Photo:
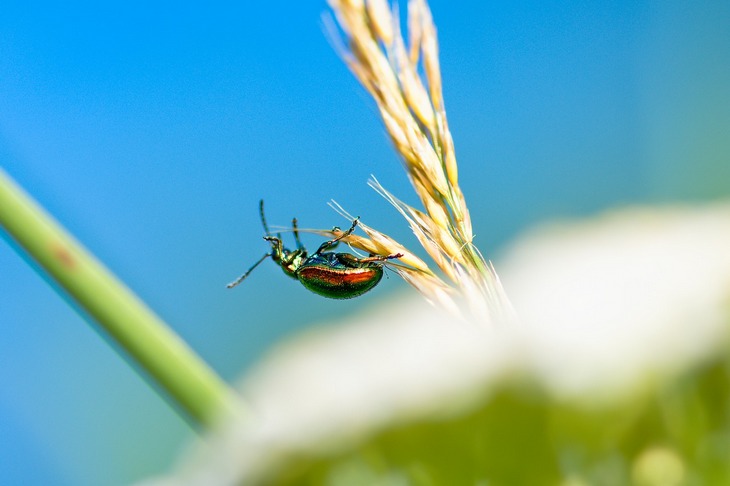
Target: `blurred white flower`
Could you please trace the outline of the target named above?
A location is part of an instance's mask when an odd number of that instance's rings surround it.
[[[602,400],[613,395],[622,387],[653,375],[682,369],[726,343],[730,298],[730,207],[727,203],[704,207],[635,208],[616,211],[585,222],[547,225],[516,242],[499,266],[505,288],[519,314],[534,370],[561,393],[600,394]]]
[[[277,349],[243,382],[241,389],[251,408],[246,422],[227,424],[189,455],[176,474],[153,484],[256,484],[286,469],[291,458],[324,457],[366,441],[382,430],[408,423],[457,416],[489,400],[489,392],[500,383],[529,379],[539,384],[549,395],[580,407],[620,403],[625,398],[671,378],[720,352],[727,342],[730,319],[730,204],[692,208],[626,209],[581,222],[545,225],[514,243],[498,265],[504,286],[519,316],[519,322],[502,322],[486,330],[480,323],[462,322],[414,297],[393,301],[370,312],[310,331]],[[634,471],[643,478],[654,469],[639,464]],[[685,467],[678,457],[677,471]]]

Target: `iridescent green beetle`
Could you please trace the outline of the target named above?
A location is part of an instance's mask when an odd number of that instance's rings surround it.
[[[301,282],[306,288],[315,293],[329,298],[340,299],[348,299],[360,296],[375,287],[383,277],[383,262],[402,257],[402,253],[385,256],[371,255],[365,259],[346,253],[336,253],[326,251],[335,248],[339,241],[353,233],[358,223],[358,217],[353,221],[351,227],[336,238],[325,242],[310,256],[300,241],[296,217],[291,222],[297,249],[292,251],[284,248],[280,233],[275,237],[271,236],[264,214],[263,199],[259,207],[262,224],[266,233],[264,239],[271,244],[271,252],[264,255],[246,272],[235,281],[226,286],[231,289],[239,284],[264,260],[269,257],[282,268],[285,274]]]

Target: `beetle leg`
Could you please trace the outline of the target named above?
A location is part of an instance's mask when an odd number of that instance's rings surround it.
[[[246,279],[251,272],[263,261],[268,257],[272,255],[268,253],[262,257],[240,277],[231,283],[227,284],[227,288],[232,288],[236,286]]]
[[[357,258],[358,263],[366,263],[371,262],[386,261],[392,259],[397,259],[403,257],[403,253],[398,253],[385,256],[376,255],[365,258]]]
[[[350,228],[346,231],[334,239],[324,242],[318,249],[314,254],[315,255],[320,254],[326,250],[332,248],[337,245],[338,242],[344,238],[345,238],[353,233],[359,221],[359,217],[354,219]]]
[[[292,225],[294,236],[296,243],[297,247],[300,251],[304,249],[303,243],[302,245],[299,235],[298,227],[298,223],[296,217],[292,219]]]
[[[377,255],[372,255],[368,257],[364,258],[359,258],[353,255],[345,253],[338,253],[337,255],[340,260],[344,263],[348,263],[352,265],[359,266],[357,265],[378,262],[382,262],[393,259],[401,258],[404,254],[398,253],[385,256]]]
[[[272,246],[273,253],[271,255],[275,261],[279,261],[284,253],[283,244],[280,238],[268,236],[264,236],[263,239],[269,242]]]

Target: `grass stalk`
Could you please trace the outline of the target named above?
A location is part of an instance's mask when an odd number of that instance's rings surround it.
[[[231,388],[219,377],[157,316],[134,294],[70,235],[0,168],[0,225],[57,283],[148,375],[193,422],[203,427],[212,426],[218,420],[240,409],[239,401]]]

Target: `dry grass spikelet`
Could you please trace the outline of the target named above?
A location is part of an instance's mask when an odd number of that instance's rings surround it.
[[[343,240],[354,247],[378,255],[403,253],[400,263],[387,263],[432,302],[452,309],[463,308],[459,301],[464,301],[472,312],[489,319],[497,312],[507,311],[510,307],[494,270],[473,244],[472,225],[464,196],[458,185],[458,175],[453,139],[449,129],[444,104],[435,25],[425,0],[409,0],[408,5],[408,46],[403,39],[397,7],[390,8],[386,0],[328,0],[339,29],[333,27],[331,35],[335,48],[355,76],[374,99],[388,133],[403,162],[404,167],[425,211],[418,210],[398,200],[373,178],[369,184],[396,207],[408,222],[418,240],[450,283],[445,282],[419,258],[391,238],[366,225],[360,224],[368,238],[352,235]],[[320,234],[337,235],[337,230]],[[348,216],[338,205],[339,212]]]

